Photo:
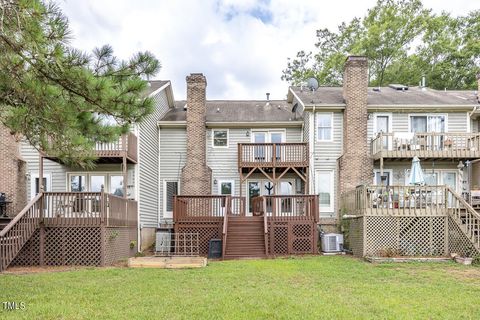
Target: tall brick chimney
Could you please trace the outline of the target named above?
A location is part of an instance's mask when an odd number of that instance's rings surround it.
[[[19,144],[14,136],[10,134],[10,130],[1,124],[0,125],[0,192],[6,193],[6,201],[12,201],[7,210],[7,213],[12,216],[17,214],[27,205],[26,176],[26,164],[20,156],[19,148]]]
[[[346,105],[343,120],[343,154],[339,161],[339,190],[340,194],[354,188],[358,185],[371,182],[373,173],[373,164],[368,147],[367,124],[368,117],[367,104],[368,78],[368,61],[366,57],[362,56],[349,56],[346,60],[344,69],[343,86],[343,95]]]
[[[182,175],[181,192],[185,195],[207,195],[211,194],[211,170],[206,163],[206,88],[207,84],[205,76],[200,73],[193,73],[186,77],[187,87],[187,109],[186,113],[187,125],[187,156],[186,163],[182,170]]]

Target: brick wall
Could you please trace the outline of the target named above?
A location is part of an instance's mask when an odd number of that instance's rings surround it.
[[[13,202],[8,209],[9,215],[14,215],[21,211],[25,206],[27,201],[26,180],[26,163],[21,159],[19,151],[19,144],[15,137],[11,135],[9,129],[0,124],[0,192],[6,193],[7,200]]]
[[[211,194],[211,169],[207,166],[206,161],[206,88],[207,84],[205,76],[200,73],[193,73],[186,77],[187,87],[187,156],[186,163],[182,170],[181,193],[185,195],[207,195]]]
[[[371,182],[373,173],[373,163],[368,149],[367,138],[367,119],[368,115],[367,106],[368,74],[368,62],[366,57],[356,56],[351,56],[347,58],[345,65],[343,84],[343,93],[346,106],[344,113],[343,124],[343,154],[339,161],[339,190],[340,194],[354,188],[358,185]]]

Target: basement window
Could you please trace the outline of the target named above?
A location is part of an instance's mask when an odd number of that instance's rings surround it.
[[[218,148],[228,148],[228,131],[227,129],[223,129],[221,130],[213,130],[213,147]]]

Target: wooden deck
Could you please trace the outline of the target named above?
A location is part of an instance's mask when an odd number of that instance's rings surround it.
[[[120,164],[121,162],[122,164],[124,157],[127,163],[137,163],[138,159],[137,146],[137,139],[136,135],[132,133],[127,133],[129,134],[122,135],[117,141],[109,143],[96,143],[95,150],[95,154],[98,158],[97,163],[117,163]],[[58,161],[58,158],[54,155],[45,155],[44,158],[54,161]]]
[[[410,159],[416,156],[422,159],[474,159],[480,157],[480,134],[476,133],[459,133],[447,132],[443,133],[430,132],[426,133],[379,133],[371,142],[372,154],[373,160],[386,159]]]
[[[32,266],[37,265],[106,265],[111,264],[122,258],[127,258],[136,252],[137,230],[137,202],[101,192],[44,192],[36,196],[0,233],[0,272],[10,265]]]
[[[208,255],[208,244],[211,239],[222,239],[224,258],[257,257],[267,257],[281,255],[304,254],[317,254],[318,195],[296,195],[294,196],[267,196],[257,197],[252,200],[254,209],[252,215],[245,213],[245,198],[225,196],[175,196],[173,217],[175,233],[199,233],[199,251],[201,255]]]
[[[238,168],[252,168],[256,167],[261,168],[277,168],[300,167],[309,167],[308,147],[308,143],[238,143]]]

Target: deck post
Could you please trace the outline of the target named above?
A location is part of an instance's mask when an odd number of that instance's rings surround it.
[[[100,208],[100,242],[100,266],[103,267],[105,266],[106,246],[106,234],[107,230],[105,226],[106,222],[105,219],[108,224],[108,218],[106,219],[106,217],[108,211],[107,208],[106,197],[104,192],[104,188],[103,184],[101,188],[100,203],[101,203]]]
[[[123,195],[126,200],[127,198],[127,185],[128,183],[127,170],[126,151],[125,151],[123,156],[122,163],[123,182]]]
[[[39,191],[42,196],[40,199],[39,206],[39,265],[43,267],[44,265],[45,267],[45,240],[46,236],[44,220],[44,203],[45,199],[43,195],[44,190],[43,189],[43,183],[38,182],[40,186]],[[40,171],[43,171],[43,159],[41,158],[42,159],[41,163],[42,163]],[[42,178],[38,181],[43,181],[43,176],[39,176]]]

